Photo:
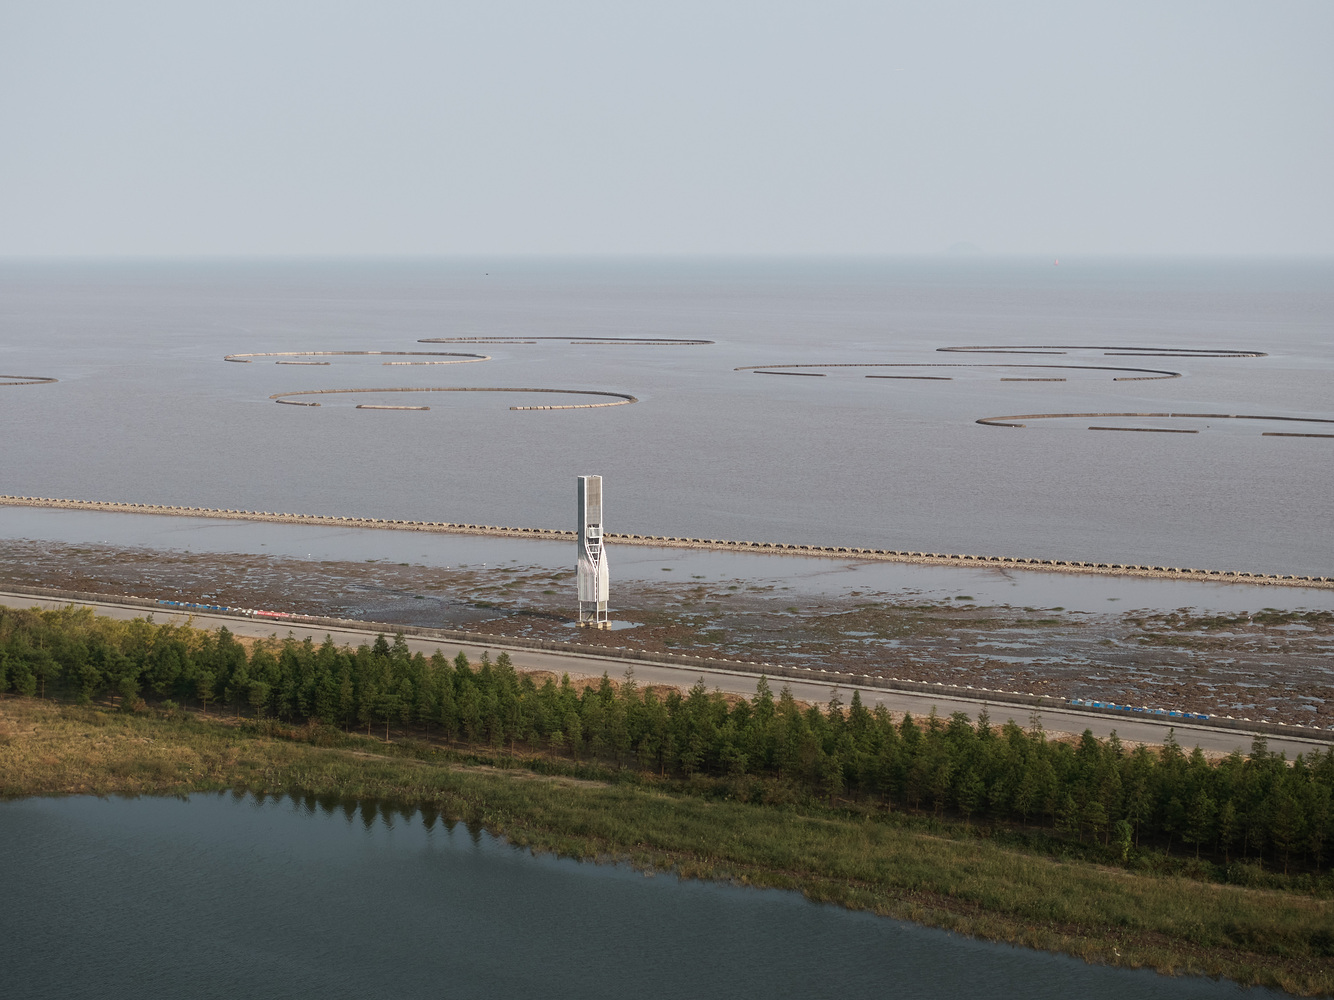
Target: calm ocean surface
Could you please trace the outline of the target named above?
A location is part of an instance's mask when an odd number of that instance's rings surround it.
[[[1258,423],[1216,420],[1197,434],[1091,433],[1098,420],[1042,421],[1022,430],[978,426],[978,417],[1051,412],[1184,412],[1334,418],[1334,261],[939,260],[628,261],[556,260],[192,263],[0,262],[0,374],[58,377],[57,385],[0,386],[0,492],[177,504],[537,526],[569,525],[575,474],[606,476],[609,529],[616,531],[1148,563],[1324,575],[1334,568],[1334,439],[1262,437]],[[441,386],[575,388],[632,393],[640,402],[602,410],[510,411],[514,402],[580,402],[581,398],[467,394],[328,396],[319,408],[275,405],[270,394],[308,389]],[[1175,369],[1182,379],[1114,382],[1110,372],[1023,369],[827,369],[825,378],[759,375],[738,365],[1015,363],[1026,362]],[[386,366],[377,358],[329,358],[328,366],[224,363],[233,351],[480,350],[492,361],[448,366]],[[1088,345],[1263,350],[1267,358],[1114,358],[1095,352],[1035,357],[939,353],[937,348],[970,345]],[[703,338],[712,346],[574,346],[562,341],[459,347],[417,344],[419,338],[454,336]],[[430,404],[430,412],[357,411],[355,402]],[[864,378],[875,371],[951,375],[952,381]],[[1000,381],[1004,378],[1067,377],[1067,382]]]
[[[196,795],[187,800],[64,798],[0,802],[0,883],[6,887],[0,926],[0,977],[8,1000],[210,997],[662,997],[707,998],[802,996],[929,998],[996,996],[1035,998],[1202,998],[1275,996],[1225,983],[1095,967],[1068,958],[986,943],[806,901],[800,895],[646,877],[630,869],[533,856],[479,832],[399,814],[221,795]]]

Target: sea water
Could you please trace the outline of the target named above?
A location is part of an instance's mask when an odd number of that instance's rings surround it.
[[[1037,413],[1198,413],[1334,419],[1334,262],[1299,261],[939,259],[683,260],[446,259],[395,261],[8,262],[0,264],[0,374],[59,378],[53,385],[0,385],[0,493],[546,527],[569,527],[575,475],[597,472],[606,480],[609,531],[1326,575],[1334,562],[1334,439],[1262,436],[1264,430],[1328,432],[1334,426],[1219,419],[1190,423],[1199,434],[1091,432],[1109,418],[1031,421],[1022,429],[978,425],[978,418]],[[608,397],[475,393],[322,395],[320,407],[278,405],[269,396],[320,388],[579,388],[634,395],[633,405],[567,410],[512,410],[513,405],[605,401]],[[382,357],[326,357],[327,366],[223,361],[232,352],[454,350],[489,354],[484,363],[386,366]],[[1150,347],[1264,352],[1265,357],[1132,357],[1085,350],[1061,355],[954,354],[939,348],[980,345]],[[794,365],[1003,365],[1007,367],[790,369],[823,377],[781,376],[736,368]],[[583,337],[702,339],[707,345],[570,344]],[[567,338],[470,346],[418,343],[438,337]],[[1180,372],[1180,378],[1117,382],[1116,366]],[[430,411],[357,410],[357,403],[430,405]],[[949,380],[865,378],[874,373],[930,373]],[[1024,367],[1029,363],[1085,365],[1063,370]]]

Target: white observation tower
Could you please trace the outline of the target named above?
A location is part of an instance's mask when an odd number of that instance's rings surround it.
[[[577,555],[578,623],[580,627],[608,628],[608,603],[609,587],[608,566],[603,544],[602,476],[579,476],[577,481],[578,545]]]

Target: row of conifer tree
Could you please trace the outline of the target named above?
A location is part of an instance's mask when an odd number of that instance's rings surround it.
[[[24,611],[0,608],[0,691],[90,702],[111,699],[129,708],[148,700],[375,732],[416,732],[469,745],[574,757],[666,775],[760,776],[832,802],[851,800],[981,822],[1045,826],[1073,839],[1097,841],[1125,855],[1140,845],[1317,869],[1325,863],[1334,826],[1334,749],[1314,750],[1289,762],[1257,740],[1249,752],[1211,761],[1197,748],[1188,754],[1172,739],[1160,751],[1085,734],[1074,742],[1047,738],[1035,718],[1028,725],[973,723],[965,716],[914,718],[866,708],[855,693],[846,705],[835,691],[825,706],[802,706],[761,678],[753,699],[729,699],[699,683],[687,692],[639,687],[632,678],[580,688],[568,680],[517,673],[505,654],[471,663],[465,655],[411,653],[402,635],[352,649],[308,640],[243,645],[226,628],[211,632],[142,620],[124,622],[95,617],[90,610]]]

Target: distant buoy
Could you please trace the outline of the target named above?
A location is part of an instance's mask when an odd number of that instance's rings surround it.
[[[1054,262],[1053,266],[1059,266],[1059,259],[1055,259]]]

